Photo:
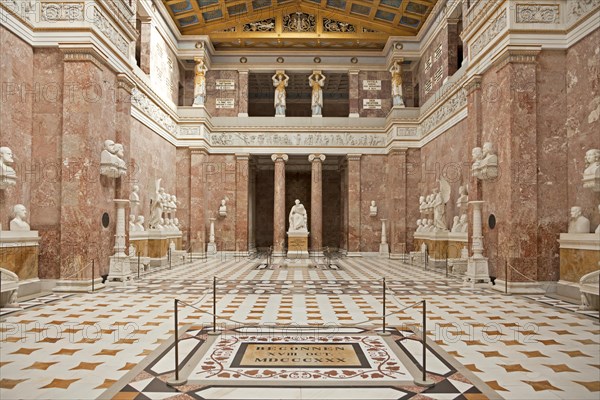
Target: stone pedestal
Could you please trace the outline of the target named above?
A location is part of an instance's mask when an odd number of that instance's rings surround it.
[[[288,239],[288,246],[287,259],[309,259],[308,246],[308,239],[309,233],[306,231],[297,232],[287,231]]]
[[[17,275],[18,279],[18,296],[21,297],[41,292],[41,284],[38,275],[38,264],[39,244],[40,238],[37,231],[0,231],[0,253],[1,267]]]
[[[217,252],[217,247],[215,241],[214,224],[215,218],[209,218],[210,223],[209,234],[209,242],[207,246],[207,254],[212,255],[216,254]]]
[[[125,216],[125,207],[129,204],[129,200],[116,199],[114,202],[117,208],[116,219],[116,231],[115,238],[114,255],[110,257],[110,266],[108,280],[111,281],[117,280],[123,282],[131,278],[130,261],[129,256],[125,253],[126,247]]]
[[[483,239],[482,228],[481,205],[485,202],[481,201],[472,201],[468,202],[473,206],[473,214],[472,225],[473,229],[472,240],[472,244],[473,256],[468,259],[467,272],[465,276],[465,282],[470,283],[471,286],[480,283],[488,284],[490,282],[489,275],[488,261],[487,258],[483,257]]]
[[[387,219],[381,219],[382,225],[381,242],[379,248],[379,252],[380,256],[385,256],[386,258],[389,254],[389,246],[387,242],[386,223]]]

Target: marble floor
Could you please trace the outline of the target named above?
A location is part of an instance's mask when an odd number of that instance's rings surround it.
[[[585,315],[545,299],[503,295],[488,289],[469,290],[458,280],[397,261],[381,258],[345,258],[338,260],[339,270],[304,269],[300,268],[257,269],[260,260],[219,257],[185,264],[148,275],[123,287],[111,287],[96,293],[55,296],[30,302],[24,310],[4,310],[0,322],[0,399],[193,398],[176,391],[143,397],[143,390],[129,395],[121,390],[138,378],[171,341],[174,333],[173,306],[175,297],[189,305],[180,307],[179,328],[195,326],[201,329],[211,324],[213,276],[217,276],[217,309],[219,329],[230,329],[247,325],[334,326],[340,329],[380,329],[383,293],[381,279],[386,278],[386,298],[387,324],[400,332],[420,327],[421,307],[404,308],[426,298],[428,307],[427,330],[429,339],[484,385],[505,399],[598,399],[600,395],[600,327],[597,314]],[[348,392],[340,392],[340,388],[254,388],[241,386],[224,390],[215,387],[195,398],[349,398]],[[391,394],[382,386],[379,392],[352,392],[353,398],[409,398],[404,394]],[[459,398],[455,395],[423,392],[410,398],[419,399]],[[484,394],[464,392],[461,398],[486,398]]]

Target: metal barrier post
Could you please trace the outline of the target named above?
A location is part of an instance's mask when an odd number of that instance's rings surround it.
[[[415,380],[415,384],[419,386],[428,387],[436,384],[432,381],[428,381],[426,373],[427,354],[426,337],[427,336],[426,323],[427,318],[426,317],[427,311],[426,304],[426,300],[423,300],[422,305],[422,380]]]
[[[167,383],[170,386],[177,386],[185,384],[188,380],[180,380],[179,375],[179,343],[178,320],[178,299],[174,299],[174,328],[175,336],[174,340],[175,360],[175,380],[168,380]]]
[[[92,263],[92,292],[94,292],[95,288],[94,278],[95,276],[95,261],[93,258]]]
[[[169,249],[168,255],[169,265],[169,269],[173,268],[172,267],[172,252],[170,247]]]
[[[137,259],[138,257],[137,264],[137,269],[138,281],[140,278],[140,253],[138,250],[138,255]]]
[[[508,294],[508,263],[506,259],[505,260],[505,294]]]
[[[387,335],[386,328],[386,280],[384,276],[382,281],[383,291],[383,309],[382,328],[382,333],[383,335]]]
[[[216,331],[216,276],[214,276],[213,279],[213,333],[217,332]]]

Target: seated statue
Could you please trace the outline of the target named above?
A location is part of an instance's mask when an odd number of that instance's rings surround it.
[[[570,220],[568,228],[568,233],[590,233],[590,223],[589,219],[583,216],[581,207],[575,206],[571,208],[571,213]]]
[[[13,212],[14,218],[10,222],[10,231],[30,231],[30,226],[25,220],[27,215],[27,211],[25,206],[21,204],[18,204],[13,207]]]
[[[289,231],[300,231],[307,232],[307,213],[305,208],[297,198],[295,204],[292,208],[289,214]]]
[[[14,161],[12,152],[10,148],[6,147],[0,147],[0,189],[3,189],[12,186],[16,185],[16,179],[17,179],[15,170],[11,166]]]

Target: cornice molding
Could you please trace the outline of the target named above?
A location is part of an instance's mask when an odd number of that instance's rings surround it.
[[[89,62],[93,64],[101,70],[108,65],[106,62],[106,57],[99,51],[94,47],[90,46],[82,47],[60,46],[58,47],[63,54],[63,62]]]
[[[537,57],[541,50],[542,49],[520,49],[508,47],[501,52],[493,62],[492,65],[499,70],[507,65],[512,63],[525,64],[533,64],[537,63]]]

